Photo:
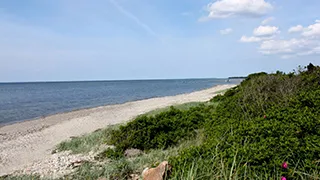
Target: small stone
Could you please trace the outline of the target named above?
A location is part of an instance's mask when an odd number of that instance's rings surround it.
[[[137,174],[130,174],[130,180],[139,180],[140,176]]]
[[[141,155],[143,152],[141,150],[137,149],[127,149],[124,154],[126,157],[135,157]]]

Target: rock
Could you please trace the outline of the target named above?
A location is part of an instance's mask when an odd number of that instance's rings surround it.
[[[127,149],[124,154],[126,157],[133,157],[141,155],[143,152],[141,150],[137,149]]]
[[[165,177],[167,177],[171,169],[171,167],[167,161],[165,161],[161,163],[155,168],[147,168],[142,172],[142,176],[143,180],[164,180]]]
[[[130,177],[129,179],[132,180],[139,180],[139,178],[140,178],[138,174],[130,174],[129,178]]]
[[[52,154],[58,153],[58,151],[59,150],[55,149],[51,151],[51,155]]]

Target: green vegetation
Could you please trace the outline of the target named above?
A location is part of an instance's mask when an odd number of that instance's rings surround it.
[[[164,150],[160,149],[153,149],[148,152],[136,157],[127,158],[123,157],[115,159],[109,159],[108,162],[100,164],[88,163],[84,164],[73,173],[64,177],[66,179],[97,179],[100,177],[105,177],[108,179],[120,179],[126,180],[130,175],[135,174],[140,175],[144,168],[149,167],[156,167],[160,163],[165,160],[169,159],[169,157],[174,155],[178,155],[179,151],[188,147],[192,145],[201,144],[203,137],[201,131],[196,139],[184,141],[184,142],[176,146],[168,148]]]
[[[282,176],[295,179],[300,178],[319,178],[320,162],[320,68],[310,64],[306,70],[287,74],[279,72],[273,74],[259,73],[250,75],[237,87],[229,90],[223,95],[213,98],[210,102],[217,102],[218,106],[202,104],[187,110],[179,110],[174,108],[151,117],[142,116],[112,132],[112,143],[116,146],[118,151],[122,151],[128,148],[136,148],[147,151],[154,149],[165,149],[178,144],[186,139],[195,137],[197,129],[204,128],[205,140],[201,145],[185,148],[176,156],[172,155],[169,161],[173,167],[172,179],[191,179],[195,178],[202,179],[210,179],[229,178],[233,179],[252,178],[270,179]],[[289,162],[289,168],[285,169],[280,166],[284,162]]]
[[[160,149],[164,149],[177,144],[182,141],[193,137],[197,134],[197,130],[204,125],[205,119],[209,118],[210,112],[214,113],[215,105],[211,105],[200,104],[199,106],[193,107],[186,110],[181,110],[171,107],[168,111],[160,113],[154,116],[141,116],[130,122],[122,126],[117,130],[112,131],[112,137],[110,142],[116,146],[119,151],[123,152],[129,148],[136,148],[141,150]]]
[[[194,107],[198,105],[202,104],[204,103],[198,102],[188,102],[190,103],[186,103],[173,106],[175,108],[181,110],[186,110],[192,107]],[[165,112],[171,109],[169,108],[171,107],[166,107],[164,108],[156,109],[146,113],[141,116],[154,116],[163,112]]]
[[[15,176],[11,175],[13,176],[4,176],[0,177],[0,180],[33,180],[40,179],[40,177],[36,175],[21,175]]]
[[[121,124],[116,124],[118,125],[111,125],[104,129],[100,129],[92,133],[84,135],[79,137],[75,137],[70,140],[62,142],[63,143],[58,144],[55,151],[70,151],[75,154],[84,153],[82,154],[87,153],[98,148],[102,145],[106,144],[110,144],[111,139],[110,141],[111,131],[119,129],[120,125]],[[164,108],[154,110],[147,113],[141,116],[154,116],[167,111],[171,109],[169,108],[174,108],[180,110],[187,110],[191,108],[199,105],[202,104],[214,105],[215,103],[210,102],[206,103],[196,102],[189,102],[191,103],[186,103]]]
[[[107,127],[108,128],[98,130],[90,134],[85,135],[78,137],[72,138],[71,140],[60,143],[57,147],[55,151],[71,151],[71,152],[76,154],[81,153],[87,153],[98,148],[102,145],[105,144],[110,141],[110,134],[113,130],[118,129],[120,125],[111,125]]]

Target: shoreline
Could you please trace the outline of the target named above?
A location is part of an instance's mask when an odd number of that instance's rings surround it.
[[[0,176],[4,175],[23,168],[27,165],[37,161],[42,160],[50,156],[52,151],[56,145],[63,141],[67,140],[74,136],[80,136],[84,134],[90,133],[98,129],[106,127],[110,125],[128,122],[137,116],[143,114],[152,110],[178,104],[181,104],[189,102],[203,102],[209,100],[223,90],[236,86],[235,84],[228,84],[224,85],[217,85],[210,88],[190,93],[171,96],[159,97],[135,101],[128,102],[121,104],[101,106],[93,108],[80,109],[48,116],[43,118],[39,118],[31,120],[20,122],[0,127]]]
[[[89,107],[82,107],[76,108],[72,110],[63,111],[40,116],[28,119],[18,120],[12,122],[4,123],[0,124],[0,129],[6,126],[10,126],[15,124],[24,123],[30,121],[34,121],[52,117],[53,116],[60,115],[69,113],[76,112],[80,111],[93,109],[102,107],[118,105],[126,104],[127,103],[140,101],[152,99],[168,97],[172,97],[181,95],[185,95],[190,94],[196,92],[202,91],[214,88],[215,87],[226,85],[236,85],[238,84],[234,84],[230,83],[231,84],[223,84],[215,85],[211,87],[198,90],[190,92],[173,95],[165,96],[156,96],[148,98],[142,99],[138,99],[131,101],[129,101],[122,103],[109,104],[93,106]],[[0,132],[0,143],[1,141],[1,130]],[[35,83],[33,82],[25,82],[28,83]],[[176,79],[171,79],[174,80]],[[59,83],[61,82],[56,82]],[[138,79],[137,81],[139,81]],[[81,82],[80,80],[79,82]],[[22,83],[24,83],[23,81]],[[43,83],[42,81],[41,83]]]
[[[195,91],[192,92],[179,94],[167,96],[157,96],[144,99],[139,99],[122,103],[110,104],[100,105],[96,106],[79,108],[72,110],[54,113],[49,114],[47,115],[43,115],[38,117],[27,119],[14,121],[12,122],[0,124],[0,129],[6,126],[9,126],[17,124],[24,123],[31,121],[35,121],[52,117],[53,116],[61,115],[75,112],[99,108],[110,106],[121,105],[132,102],[136,102],[146,100],[160,98],[168,97],[172,97],[182,95],[187,95],[196,92],[203,91],[214,88],[219,86],[230,85],[237,85],[235,84],[222,84],[220,85],[215,85],[211,87],[202,89]],[[0,143],[1,141],[1,130],[0,132]]]

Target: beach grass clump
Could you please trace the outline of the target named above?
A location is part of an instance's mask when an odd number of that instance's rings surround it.
[[[62,143],[58,144],[55,151],[70,151],[73,153],[77,154],[82,153],[82,154],[87,153],[98,148],[102,145],[106,144],[110,141],[111,133],[114,130],[118,129],[120,125],[111,125],[104,129],[100,129],[92,133],[84,135],[79,137],[75,137],[70,140],[61,142]]]
[[[1,175],[0,180],[36,180],[41,179],[39,175],[8,175],[6,176],[2,176]]]

